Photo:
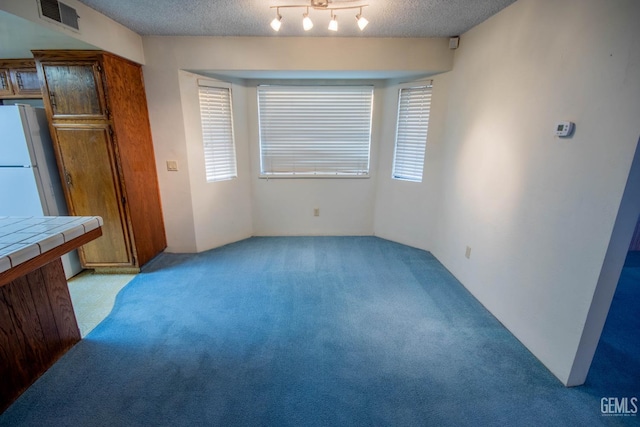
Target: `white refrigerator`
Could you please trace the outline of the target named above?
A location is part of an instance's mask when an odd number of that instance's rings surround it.
[[[26,105],[0,105],[0,216],[55,216],[68,214],[54,153],[46,116],[44,109]],[[82,270],[77,253],[74,251],[62,257],[65,274],[68,279]]]

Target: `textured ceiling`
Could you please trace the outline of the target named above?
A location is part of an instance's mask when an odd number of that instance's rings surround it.
[[[326,29],[330,19],[329,11],[311,10],[310,15],[315,27],[308,32],[303,31],[301,22],[304,9],[279,9],[283,18],[281,32],[275,33],[269,25],[276,13],[270,6],[311,4],[308,0],[293,1],[279,0],[78,0],[142,35],[236,36],[306,36],[325,37],[329,36],[390,37],[447,37],[464,33],[515,1],[509,0],[333,0],[329,6],[338,7],[368,4],[363,10],[363,15],[371,22],[362,33],[357,29],[355,17],[359,10],[339,10],[335,12],[338,17],[339,30],[336,34]]]

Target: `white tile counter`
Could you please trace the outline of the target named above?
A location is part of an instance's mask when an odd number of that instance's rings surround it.
[[[0,273],[4,272],[57,247],[71,240],[102,226],[104,222],[100,216],[81,217],[77,216],[57,217],[0,217]]]

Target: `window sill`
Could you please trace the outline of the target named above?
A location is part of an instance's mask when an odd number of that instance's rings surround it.
[[[272,179],[369,179],[371,175],[320,175],[298,174],[286,175],[260,175],[259,179],[271,180]]]

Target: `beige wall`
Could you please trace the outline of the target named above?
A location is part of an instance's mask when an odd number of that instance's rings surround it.
[[[430,78],[433,84],[430,116],[422,183],[412,182],[391,179],[392,174],[399,89],[419,82],[410,83],[390,82],[387,88],[385,97],[379,104],[383,110],[382,130],[378,170],[378,182],[376,190],[376,203],[374,223],[374,229],[377,236],[426,250],[432,250],[434,246],[435,232],[434,228],[437,222],[441,183],[441,158],[444,126],[447,110],[450,73],[441,73]]]
[[[371,179],[259,179],[256,85],[262,81],[257,76],[303,76],[341,76],[342,80],[364,75],[379,76],[411,76],[431,74],[450,70],[453,56],[446,39],[234,38],[188,37],[143,37],[146,62],[144,69],[166,226],[170,251],[189,251],[204,250],[253,235],[340,234],[374,234],[378,146],[394,144],[389,138],[381,139],[382,121],[395,120],[395,115],[383,117],[378,105],[383,105],[386,92],[384,85],[376,82],[371,174]],[[246,75],[248,71],[252,80],[233,78],[234,123],[238,156],[239,178],[233,181],[204,184],[203,161],[195,87],[197,75],[209,74]],[[166,172],[165,160],[176,160],[180,166],[179,172]],[[312,216],[314,207],[320,208],[320,217]]]
[[[590,362],[597,339],[578,349],[601,270],[609,268],[604,285],[612,295],[620,269],[620,255],[613,267],[604,263],[640,132],[640,3],[629,0],[566,0],[560,1],[520,0],[462,36],[450,78],[449,104],[443,140],[441,209],[434,252],[438,259],[520,340],[565,384],[580,384],[587,372],[570,377],[576,360]],[[560,139],[553,134],[556,121],[575,121],[577,130],[572,138]],[[587,326],[598,333],[605,319],[601,317]],[[593,302],[608,309],[610,298]],[[466,245],[472,248],[470,260],[465,258]]]
[[[256,86],[259,81],[251,81],[248,104],[250,108],[248,112],[250,132],[252,168],[253,220],[253,235],[374,235],[373,219],[374,205],[376,192],[378,148],[380,141],[379,123],[384,119],[381,109],[376,107],[384,100],[385,92],[383,82],[357,81],[351,84],[374,85],[374,108],[372,120],[372,128],[370,178],[347,178],[337,179],[331,178],[309,179],[259,179],[259,160],[257,95]],[[314,208],[320,209],[320,217],[314,217]],[[296,81],[301,84],[313,84],[305,81]],[[313,83],[332,84],[326,81]]]
[[[186,148],[189,179],[194,226],[195,250],[202,251],[251,236],[252,207],[251,206],[249,157],[248,153],[246,117],[246,89],[240,84],[221,84],[232,89],[233,101],[234,135],[236,142],[236,148],[238,179],[216,182],[207,182],[205,167],[198,93],[198,79],[216,83],[216,80],[180,70],[179,76],[182,110],[183,111]]]
[[[55,36],[51,36],[53,45],[49,45],[46,36],[38,40],[30,38],[30,26],[25,24],[25,33],[21,34],[14,29],[10,35],[4,35],[12,38],[11,45],[21,45],[27,42],[34,45],[25,47],[25,52],[31,49],[61,49],[65,48],[76,49],[87,49],[83,45],[85,43],[116,54],[139,63],[144,63],[144,56],[141,37],[134,32],[76,0],[65,0],[66,4],[76,9],[79,16],[79,32],[67,28],[57,23],[40,18],[37,0],[1,0],[0,5],[0,10],[21,18],[53,31]],[[70,39],[74,39],[78,42],[66,43],[59,35],[66,35]]]

